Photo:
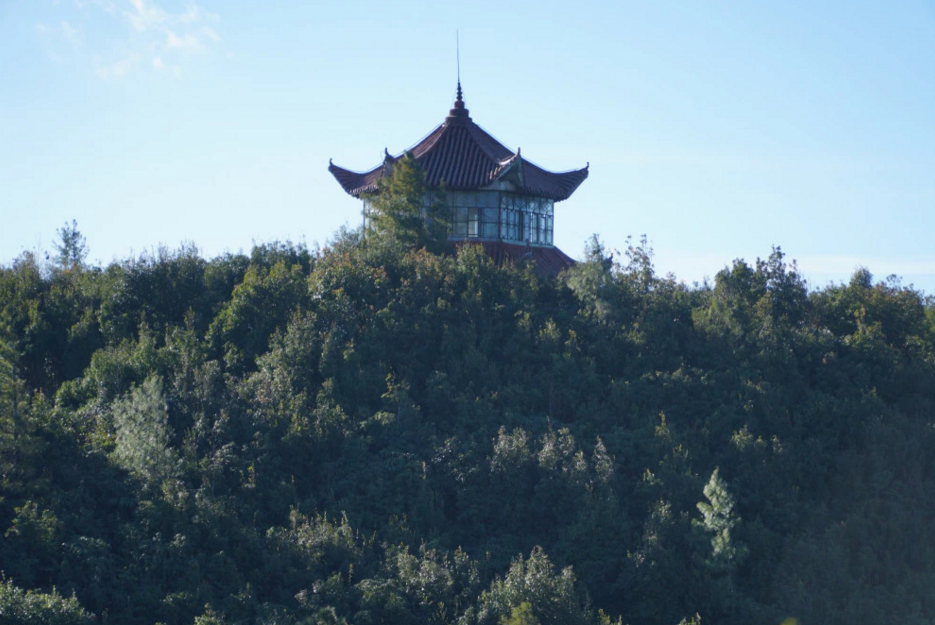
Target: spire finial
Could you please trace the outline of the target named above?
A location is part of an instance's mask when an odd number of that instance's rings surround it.
[[[452,108],[449,112],[448,121],[461,118],[470,120],[468,111],[465,107],[463,99],[463,93],[460,81],[460,65],[459,34],[457,28],[456,30],[456,49],[457,71],[457,82],[456,99]]]
[[[456,58],[457,80],[457,89],[456,102],[463,102],[462,94],[462,90],[460,80],[460,62],[459,39],[459,32],[456,28]]]

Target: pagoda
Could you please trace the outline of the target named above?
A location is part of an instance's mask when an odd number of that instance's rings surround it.
[[[367,196],[378,192],[378,180],[391,171],[393,163],[407,152],[411,152],[424,173],[426,186],[436,197],[451,209],[449,240],[456,244],[477,243],[498,263],[532,260],[539,274],[553,275],[574,264],[573,260],[554,245],[554,204],[569,198],[588,175],[588,167],[564,172],[550,172],[525,159],[518,148],[514,153],[473,121],[465,105],[459,80],[455,102],[444,122],[411,148],[394,157],[386,149],[383,163],[366,172],[350,171],[329,162],[329,171],[348,194],[364,201],[365,224],[370,208]]]

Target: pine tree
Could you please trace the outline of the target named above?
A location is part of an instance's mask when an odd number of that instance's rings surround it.
[[[393,242],[407,249],[424,248],[437,254],[448,249],[449,220],[444,204],[426,188],[424,173],[410,151],[403,156],[392,163],[392,171],[378,181],[378,192],[370,197],[370,234],[379,240]]]
[[[58,253],[57,264],[63,269],[74,269],[82,266],[88,254],[86,239],[77,228],[76,220],[72,220],[71,224],[66,222],[63,227],[57,230],[61,240],[54,245]]]
[[[178,456],[169,445],[171,433],[168,423],[168,414],[162,387],[163,383],[159,376],[151,376],[140,386],[133,389],[129,395],[114,402],[113,412],[116,429],[116,446],[114,456],[118,463],[148,484],[157,485],[164,479],[174,475],[178,467]]]
[[[719,469],[716,467],[703,490],[704,495],[708,502],[698,502],[697,507],[703,516],[702,520],[696,520],[692,523],[701,529],[709,536],[711,551],[705,563],[715,571],[729,574],[746,555],[746,548],[732,539],[731,530],[737,526],[741,519],[734,512],[735,500],[728,491],[726,482],[719,476]]]

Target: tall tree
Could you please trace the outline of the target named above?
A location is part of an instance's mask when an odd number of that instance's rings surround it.
[[[717,572],[730,573],[745,555],[745,548],[732,539],[731,530],[741,521],[734,511],[735,502],[733,496],[728,492],[726,483],[719,474],[719,469],[716,467],[702,492],[708,501],[696,504],[703,517],[693,523],[700,528],[710,537],[710,554],[705,563]]]
[[[163,389],[163,380],[157,376],[149,376],[142,385],[133,389],[129,395],[114,402],[113,411],[116,433],[115,460],[149,485],[157,485],[165,478],[172,476],[178,467],[178,457],[169,445],[171,434]]]
[[[82,266],[88,254],[86,239],[78,230],[76,220],[72,220],[70,224],[66,222],[63,227],[57,230],[59,237],[59,241],[55,243],[55,248],[58,253],[57,262],[58,266],[63,269],[74,269]]]
[[[378,193],[369,196],[371,232],[380,239],[392,241],[406,248],[424,248],[436,253],[442,252],[448,248],[449,219],[445,205],[426,187],[424,173],[411,152],[392,163],[392,171],[378,181]]]

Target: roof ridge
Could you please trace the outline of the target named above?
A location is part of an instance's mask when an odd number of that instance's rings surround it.
[[[483,143],[492,142],[495,147],[503,149],[510,155],[516,155],[517,152],[506,146],[484,128],[472,120],[470,120],[469,131],[476,140],[480,138],[479,143]],[[481,146],[485,153],[497,162],[501,161],[505,157],[496,156],[490,148],[489,144]]]

